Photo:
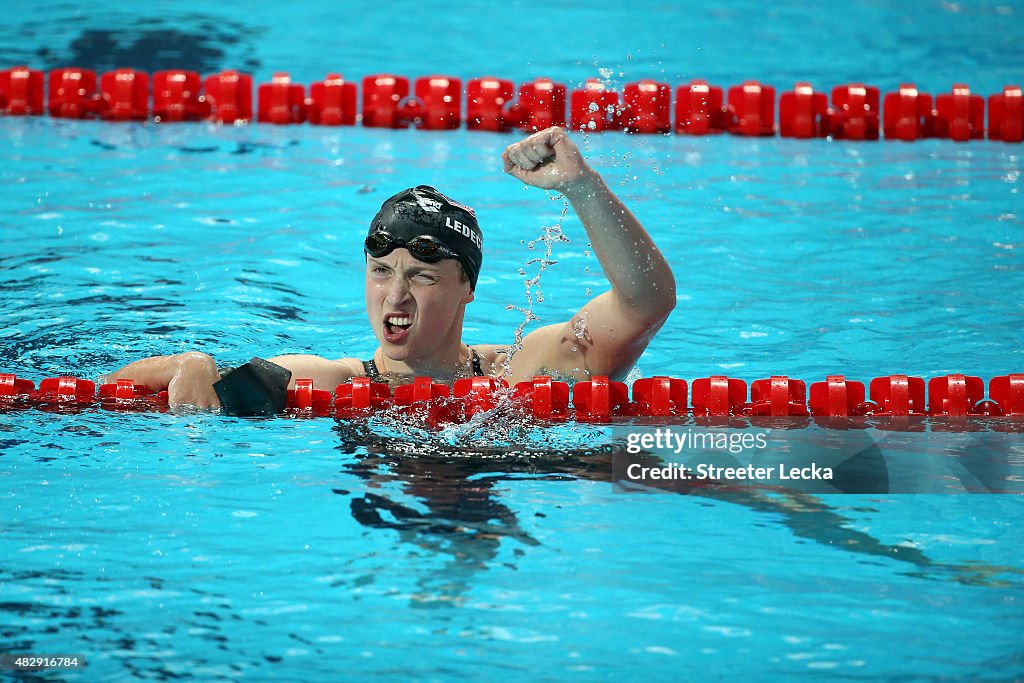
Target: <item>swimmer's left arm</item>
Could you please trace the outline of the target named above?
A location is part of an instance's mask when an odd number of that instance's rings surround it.
[[[568,198],[586,230],[593,248],[612,289],[594,298],[568,321],[536,330],[525,338],[523,344],[523,362],[536,367],[548,367],[572,374],[622,376],[630,370],[676,304],[675,280],[670,267],[650,236],[636,218],[584,159],[563,129],[552,127],[507,148],[503,156],[505,171],[530,185],[560,191]]]
[[[220,378],[215,360],[205,353],[193,351],[175,355],[150,357],[130,363],[120,369],[101,378],[101,382],[111,383],[121,379],[131,379],[156,391],[168,390],[168,403],[173,406],[182,405],[191,405],[201,408],[217,408],[221,404],[212,385]]]
[[[295,379],[313,379],[315,387],[332,391],[337,385],[348,381],[353,377],[359,374],[359,363],[354,359],[346,359],[330,360],[318,356],[301,354],[291,354],[272,357],[269,361],[285,368],[290,371],[292,375],[288,385],[288,389],[295,389]]]

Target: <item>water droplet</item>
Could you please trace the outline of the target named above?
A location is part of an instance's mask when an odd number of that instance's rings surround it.
[[[589,319],[589,312],[585,311],[577,315],[573,323],[573,332],[576,337],[581,340],[585,340],[587,335],[587,327]]]

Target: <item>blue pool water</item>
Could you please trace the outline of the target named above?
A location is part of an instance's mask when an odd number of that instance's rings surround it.
[[[185,679],[526,680],[687,679],[1010,680],[1024,677],[1020,495],[799,495],[754,489],[663,494],[624,493],[611,485],[607,429],[580,425],[512,433],[475,426],[426,438],[406,424],[349,425],[328,420],[234,419],[208,414],[0,413],[0,652],[81,653],[89,663],[80,680]],[[37,380],[66,372],[92,378],[136,357],[201,348],[226,363],[283,353],[368,356],[375,347],[362,312],[360,236],[382,200],[401,187],[428,182],[476,208],[486,235],[485,265],[465,333],[470,343],[507,341],[522,317],[531,241],[559,222],[564,203],[501,175],[499,154],[515,135],[191,124],[165,126],[0,118],[0,368]],[[639,372],[691,378],[724,373],[750,380],[781,373],[815,382],[836,371],[861,380],[896,372],[929,377],[952,372],[992,376],[1023,370],[1021,146],[984,142],[854,143],[604,135],[577,138],[585,152],[653,234],[678,275],[678,308],[639,363]],[[131,3],[112,3],[102,14],[47,1],[17,19],[0,64],[99,66],[109,53],[140,67],[248,68],[262,81],[279,68],[306,82],[336,69],[356,77],[379,71],[558,78],[573,85],[603,69],[613,83],[652,75],[677,84],[698,76],[727,86],[753,76],[781,87],[805,79],[822,88],[857,79],[888,88],[906,79],[938,92],[961,80],[988,94],[1021,79],[1019,8],[1009,2],[855,3],[841,11],[806,11],[797,3],[589,5],[590,10],[503,3],[490,21],[436,2],[389,14],[258,3],[244,12],[181,2],[140,13]],[[603,284],[576,218],[569,216],[536,312],[543,323],[564,319]]]

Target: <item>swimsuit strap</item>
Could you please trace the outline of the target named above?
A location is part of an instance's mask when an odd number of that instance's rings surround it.
[[[374,361],[372,358],[369,360],[362,362],[365,374],[373,383],[384,383],[385,381],[380,374]]]
[[[379,383],[384,383],[385,381],[379,372],[374,360],[372,358],[362,362],[364,373],[372,382]],[[471,347],[472,358],[471,360],[474,376],[485,376],[482,366],[482,360],[478,353]]]

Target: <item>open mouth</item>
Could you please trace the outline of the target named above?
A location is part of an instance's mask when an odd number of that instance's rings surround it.
[[[397,341],[402,339],[408,332],[412,324],[412,317],[408,314],[389,314],[384,317],[384,323],[385,337],[390,341]]]

